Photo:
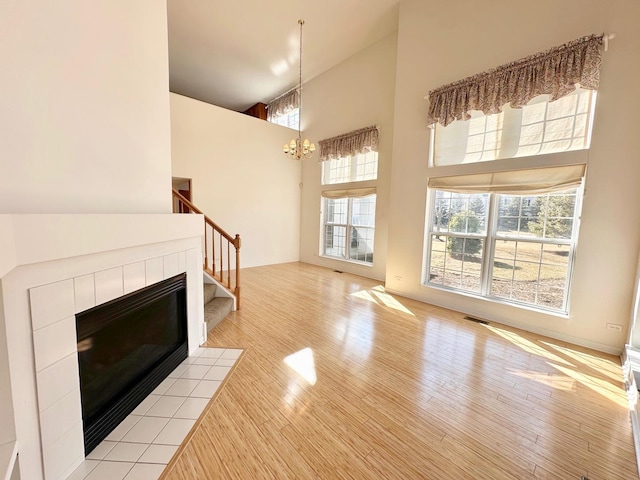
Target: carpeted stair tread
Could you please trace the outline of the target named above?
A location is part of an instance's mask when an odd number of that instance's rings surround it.
[[[204,305],[205,305],[211,301],[215,296],[217,288],[217,286],[218,285],[205,283],[204,286]]]
[[[215,297],[204,306],[204,318],[207,324],[207,330],[209,331],[229,314],[233,308],[233,299],[226,297]]]

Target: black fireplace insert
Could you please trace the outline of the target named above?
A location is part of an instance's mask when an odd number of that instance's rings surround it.
[[[188,356],[186,294],[186,274],[181,274],[85,311],[76,315],[78,350],[85,448],[85,455],[92,451],[112,430]]]

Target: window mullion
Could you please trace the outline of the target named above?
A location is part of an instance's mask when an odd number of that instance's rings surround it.
[[[498,195],[491,192],[488,203],[489,207],[487,226],[487,233],[485,243],[485,248],[483,252],[481,289],[482,295],[487,296],[490,294],[490,288],[492,275],[495,237],[497,228],[498,208]]]
[[[351,257],[350,251],[351,245],[352,216],[352,198],[350,197],[347,202],[347,216],[346,221],[347,229],[346,227],[345,250],[345,259],[350,259]]]

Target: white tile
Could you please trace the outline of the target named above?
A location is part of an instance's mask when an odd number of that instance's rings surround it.
[[[75,316],[71,316],[48,326],[38,330],[33,333],[35,365],[38,372],[46,368],[63,359],[77,350],[76,327]]]
[[[134,464],[129,462],[101,461],[86,478],[86,480],[124,480],[129,471],[133,468]]]
[[[152,259],[146,260],[145,264],[146,278],[146,284],[147,286],[158,282],[164,279],[164,274],[163,272],[164,268],[163,257],[158,257]]]
[[[133,292],[146,286],[146,280],[145,261],[135,263],[126,265],[123,268],[123,275],[124,295]]]
[[[45,478],[59,478],[73,470],[76,465],[79,465],[84,457],[84,443],[83,438],[82,421],[76,425],[59,439],[43,451],[44,470]]]
[[[230,367],[234,365],[236,363],[237,359],[232,359],[220,358],[216,360],[214,365],[219,366],[226,366]]]
[[[209,398],[195,398],[191,397],[187,398],[174,415],[174,418],[193,419],[195,420],[198,419],[208,404],[210,400]]]
[[[190,357],[198,357],[208,348],[202,347],[198,347],[200,348],[196,348],[190,355]]]
[[[185,397],[171,396],[163,396],[147,411],[146,416],[171,418],[177,411],[185,401]]]
[[[84,460],[72,473],[66,480],[84,480],[87,475],[98,465],[99,461],[97,460]]]
[[[179,262],[178,253],[171,254],[163,256],[164,278],[166,279],[174,276],[180,273],[179,268]]]
[[[164,428],[154,440],[153,444],[179,445],[183,442],[189,432],[195,423],[195,420],[189,419],[171,419]]]
[[[70,316],[75,315],[75,310],[73,281],[71,279],[29,289],[32,324],[33,331],[39,329]]]
[[[195,389],[199,382],[198,380],[188,379],[177,379],[172,386],[168,388],[164,394],[167,395],[184,397],[189,396],[194,389]]]
[[[176,379],[177,378],[167,378],[161,382],[154,390],[151,394],[154,395],[162,395],[175,383]]]
[[[188,365],[184,364],[179,364],[168,376],[168,378],[180,378],[183,373],[185,372],[188,367]]]
[[[145,417],[147,416],[141,418],[127,434],[123,437],[122,441],[137,443],[152,443],[160,431],[165,427],[169,420],[168,418],[154,417]]]
[[[107,270],[96,272],[95,275],[96,305],[100,305],[123,295],[123,267],[117,267]]]
[[[197,357],[187,357],[182,363],[182,364],[187,365],[195,364],[198,359],[199,361],[199,358]]]
[[[199,357],[194,359],[193,360],[192,364],[197,365],[207,365],[211,366],[215,364],[220,359],[203,357]]]
[[[207,365],[189,365],[185,370],[180,376],[180,378],[195,379],[199,380],[202,379],[211,367]]]
[[[187,252],[183,251],[178,253],[178,273],[182,273],[186,272],[187,268],[186,255],[186,253]]]
[[[151,394],[145,398],[131,413],[134,415],[145,415],[148,410],[162,397],[158,395]]]
[[[148,446],[148,444],[136,443],[118,442],[107,454],[104,459],[110,461],[133,462],[137,462]]]
[[[232,367],[220,366],[212,366],[203,379],[210,380],[223,380],[230,371]]]
[[[106,438],[106,440],[113,441],[120,441],[130,429],[134,427],[143,417],[135,415],[128,415]]]
[[[225,349],[225,351],[221,354],[220,358],[225,359],[235,359],[239,358],[243,351],[242,349]]]
[[[92,450],[86,458],[92,460],[103,460],[106,456],[117,444],[117,442],[104,440]]]
[[[96,306],[95,293],[95,283],[94,274],[82,276],[74,279],[75,314]]]
[[[200,357],[211,358],[216,358],[214,359],[220,358],[220,356],[224,353],[225,349],[221,348],[204,348],[203,352],[201,353]]]
[[[171,459],[179,447],[174,445],[157,445],[151,444],[143,454],[139,461],[141,463],[168,464]]]
[[[40,414],[40,429],[43,447],[47,447],[59,439],[67,432],[73,428],[78,422],[82,421],[82,410],[80,397],[74,390]]]
[[[133,467],[124,480],[155,480],[159,479],[165,467],[164,465],[154,464],[148,464],[138,463]]]
[[[207,398],[211,399],[221,384],[221,381],[202,380],[198,384],[188,396],[193,397]]]
[[[37,381],[38,403],[39,412],[42,412],[71,392],[75,392],[80,397],[79,372],[77,353],[72,353],[61,360],[46,368],[37,373]]]

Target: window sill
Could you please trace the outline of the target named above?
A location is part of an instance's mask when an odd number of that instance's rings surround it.
[[[535,306],[509,301],[495,297],[487,297],[477,294],[455,290],[451,288],[435,285],[423,283],[421,286],[427,288],[456,295],[460,295],[472,299],[519,309],[529,311],[534,313],[541,314],[560,319],[569,320],[570,318],[569,313],[541,308],[536,308]]]
[[[366,267],[373,268],[373,263],[371,263],[360,261],[335,257],[324,255],[320,255],[321,258],[325,259],[338,261],[356,265],[358,265]]]

